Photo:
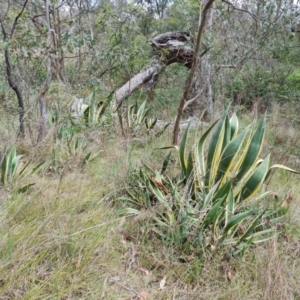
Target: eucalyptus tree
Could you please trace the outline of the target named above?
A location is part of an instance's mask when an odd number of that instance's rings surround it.
[[[1,4],[0,21],[2,33],[4,49],[4,53],[6,68],[6,72],[7,78],[10,88],[14,91],[16,95],[18,100],[19,112],[19,138],[25,138],[25,126],[24,122],[25,114],[25,108],[23,96],[21,88],[17,78],[11,58],[11,49],[15,32],[21,17],[23,14],[28,3],[28,0],[24,0],[20,7],[19,5],[12,7],[10,1]],[[17,8],[17,13],[12,13],[11,10]],[[13,20],[11,23],[11,17]],[[10,15],[13,14],[13,17]]]
[[[222,98],[229,97],[238,103],[249,106],[256,101],[262,101],[265,105],[269,105],[271,101],[278,100],[285,82],[288,77],[298,65],[292,63],[291,56],[295,50],[295,39],[290,31],[292,24],[294,24],[297,17],[297,5],[287,0],[279,1],[250,1],[246,4],[232,3],[228,4],[228,10],[218,9],[218,17],[220,21],[217,25],[220,33],[216,41],[212,54],[214,63],[221,65],[220,62],[225,65],[232,66],[233,69],[225,69],[219,73],[216,79],[216,83],[219,88],[219,95],[215,96]]]
[[[137,0],[137,3],[141,4],[147,7],[148,10],[156,16],[161,19],[162,19],[165,17],[165,13],[169,5],[172,1],[168,0]]]

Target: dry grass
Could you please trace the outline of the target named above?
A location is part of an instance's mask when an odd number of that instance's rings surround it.
[[[8,190],[0,189],[0,299],[146,299],[174,299],[178,300],[203,299],[300,299],[300,289],[299,285],[300,271],[299,187],[298,182],[299,177],[281,172],[274,175],[271,187],[278,192],[278,197],[283,200],[292,190],[294,195],[289,215],[284,228],[284,234],[277,239],[251,249],[243,258],[234,258],[227,260],[222,252],[214,257],[184,257],[173,249],[162,244],[155,235],[148,233],[146,223],[136,223],[133,219],[121,217],[118,213],[120,207],[116,201],[117,192],[122,190],[126,181],[128,170],[141,166],[142,161],[159,161],[164,153],[154,151],[156,147],[167,145],[169,139],[163,136],[148,145],[146,140],[127,141],[116,139],[106,140],[101,137],[91,144],[90,150],[101,152],[96,160],[85,166],[76,160],[67,161],[73,168],[67,169],[58,176],[44,172],[43,176],[32,178],[36,183],[26,194],[19,194],[13,189]],[[35,151],[35,157],[39,159],[47,154],[47,146]],[[273,135],[284,135],[273,124],[269,131]],[[278,156],[284,148],[284,142],[275,151]],[[296,151],[295,144],[289,149]],[[298,166],[287,159],[294,167]]]

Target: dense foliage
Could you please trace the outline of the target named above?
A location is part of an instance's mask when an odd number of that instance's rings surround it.
[[[152,215],[154,230],[167,242],[175,245],[188,253],[193,250],[198,252],[208,248],[214,252],[226,245],[231,253],[243,252],[252,244],[263,242],[279,234],[277,225],[287,211],[286,207],[266,206],[265,198],[270,197],[275,191],[262,191],[262,187],[274,167],[296,172],[282,165],[270,166],[270,154],[264,159],[260,159],[265,130],[266,116],[259,122],[254,122],[239,132],[239,123],[235,114],[229,119],[228,108],[220,121],[216,122],[206,131],[195,145],[192,152],[187,152],[187,145],[189,126],[185,132],[180,145],[177,150],[179,169],[177,165],[170,168],[174,171],[167,172],[167,168],[170,162],[170,154],[165,158],[161,170],[155,171],[148,167],[141,169],[134,174],[128,192],[129,198],[123,198],[136,206],[125,211],[131,214],[140,214],[145,208],[153,211]],[[208,147],[204,147],[211,131],[216,127],[210,138]]]

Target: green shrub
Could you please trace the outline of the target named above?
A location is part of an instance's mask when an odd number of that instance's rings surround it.
[[[69,133],[64,133],[61,139],[58,140],[56,146],[52,151],[51,155],[51,159],[46,163],[47,169],[49,171],[56,172],[61,169],[65,169],[66,166],[70,171],[74,165],[79,165],[88,163],[95,159],[100,153],[100,152],[93,153],[87,149],[88,145],[88,141],[85,137],[81,137],[74,133],[68,134]]]
[[[28,172],[25,172],[28,168],[30,161],[24,164],[20,160],[23,155],[17,155],[16,148],[14,145],[9,152],[3,157],[2,161],[0,160],[0,183],[4,186],[10,183],[15,183],[19,180],[32,175],[39,171],[41,167],[44,163],[39,164]],[[18,189],[18,192],[24,192],[28,190],[34,184],[30,183]]]
[[[1,184],[5,185],[7,183],[12,181],[19,176],[21,176],[24,172],[28,165],[28,163],[23,166],[21,166],[20,161],[20,157],[21,159],[22,155],[17,155],[15,146],[13,146],[9,152],[5,155],[4,156],[1,163]]]
[[[157,121],[157,119],[152,119],[146,117],[150,108],[146,108],[146,101],[147,103],[146,99],[139,107],[137,103],[138,102],[128,107],[128,112],[127,121],[129,129],[133,134],[135,132],[137,128],[141,126],[141,124],[145,123],[145,128],[147,132],[152,129],[155,125]]]
[[[260,121],[255,121],[240,131],[238,119],[235,114],[229,119],[228,108],[221,119],[213,124],[202,136],[194,146],[194,151],[187,151],[187,142],[189,134],[189,127],[184,133],[180,146],[176,147],[179,165],[175,166],[173,170],[170,168],[171,152],[165,157],[161,170],[155,171],[147,166],[134,173],[128,188],[128,196],[122,199],[134,204],[124,212],[137,215],[146,209],[149,210],[154,231],[166,242],[176,246],[182,251],[201,251],[209,249],[213,252],[225,248],[232,253],[243,253],[250,245],[262,242],[275,237],[280,233],[276,226],[288,210],[281,206],[269,208],[263,200],[273,194],[271,191],[262,192],[263,185],[273,168],[281,168],[293,172],[297,172],[282,165],[275,165],[270,167],[270,154],[264,159],[259,158],[263,143],[266,121],[266,116]],[[209,138],[209,143],[207,149],[205,145]]]
[[[300,70],[298,70],[294,71],[289,77],[288,75],[287,81],[287,85],[295,91],[296,91],[300,92]]]

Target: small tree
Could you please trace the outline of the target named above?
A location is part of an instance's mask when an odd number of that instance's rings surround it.
[[[6,70],[7,78],[9,85],[16,95],[18,100],[19,112],[19,137],[23,139],[25,136],[25,126],[24,122],[25,114],[25,108],[24,104],[23,95],[19,85],[13,73],[13,67],[10,56],[10,43],[12,39],[16,29],[18,23],[28,3],[28,0],[25,0],[19,12],[14,19],[10,30],[6,29],[5,21],[8,19],[8,14],[10,10],[10,6],[8,2],[6,8],[2,7],[3,10],[0,14],[0,21],[3,39],[5,46],[4,54],[5,56]]]

